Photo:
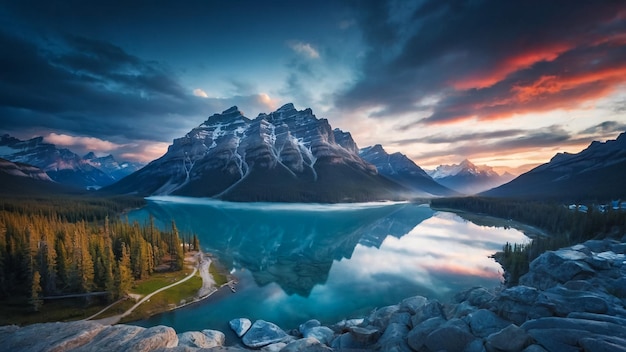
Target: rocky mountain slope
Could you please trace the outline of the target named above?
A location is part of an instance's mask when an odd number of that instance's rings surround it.
[[[379,143],[373,146],[363,148],[359,151],[359,155],[368,162],[376,166],[378,173],[414,191],[417,195],[430,196],[450,196],[458,193],[440,184],[434,180],[422,169],[404,154],[397,152],[389,155]]]
[[[496,187],[512,180],[514,176],[508,173],[501,175],[488,166],[484,165],[479,166],[472,163],[467,159],[458,164],[446,165],[440,165],[434,170],[426,171],[437,182],[445,186],[461,193],[471,195]]]
[[[35,195],[60,193],[70,191],[71,189],[55,182],[41,169],[28,164],[16,163],[0,158],[0,195],[12,195],[16,196],[23,195]]]
[[[53,144],[44,142],[42,136],[23,141],[6,134],[0,137],[0,157],[16,162],[32,165],[42,169],[53,180],[59,183],[80,188],[99,188],[113,183],[119,179],[137,170],[139,165],[130,163],[117,163],[111,155],[103,158],[97,158],[94,153],[89,153],[83,158],[66,148],[58,148]]]
[[[576,201],[580,200],[611,199],[626,198],[626,188],[624,184],[624,176],[626,172],[626,133],[621,133],[616,140],[609,140],[605,142],[594,141],[587,148],[576,154],[564,153],[557,154],[547,163],[537,167],[506,184],[483,193],[485,196],[530,198],[540,199],[545,198]]]
[[[362,159],[357,153],[356,145],[349,135],[340,134],[340,144],[327,120],[317,118],[309,108],[298,112],[290,103],[269,114],[260,114],[253,120],[246,117],[235,107],[213,115],[182,138],[175,139],[164,156],[152,162],[144,168],[109,187],[105,191],[119,193],[137,193],[141,195],[162,195],[171,194],[189,196],[211,197],[235,201],[351,202],[400,198],[411,194],[409,190],[379,175],[375,167]]]

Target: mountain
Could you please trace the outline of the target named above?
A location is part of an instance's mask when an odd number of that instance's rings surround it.
[[[602,200],[626,198],[626,187],[624,181],[624,175],[626,175],[626,133],[621,133],[616,140],[609,140],[605,142],[594,141],[587,148],[576,154],[564,153],[558,153],[547,163],[537,167],[506,184],[483,193],[482,195],[497,197],[511,197],[541,199],[578,200]]]
[[[51,179],[59,183],[81,188],[99,188],[113,183],[117,180],[131,173],[139,167],[135,164],[127,163],[118,164],[110,155],[103,158],[97,158],[94,153],[89,153],[83,158],[66,148],[58,148],[53,144],[43,142],[43,137],[37,137],[23,141],[6,134],[0,137],[0,157],[16,162],[32,165],[44,170]]]
[[[119,180],[127,176],[140,169],[143,165],[138,163],[128,162],[127,161],[119,163],[111,154],[103,157],[97,157],[94,152],[90,152],[82,157],[87,163],[99,169],[104,172],[115,180]]]
[[[339,202],[348,202],[393,199],[406,196],[411,191],[379,175],[375,167],[362,159],[356,152],[356,145],[349,135],[341,135],[341,145],[337,142],[334,132],[326,119],[318,119],[309,108],[298,112],[290,103],[269,114],[260,114],[254,119],[246,118],[236,106],[211,116],[204,122],[181,138],[175,139],[165,155],[115,184],[105,188],[106,192],[152,195],[174,194],[187,196],[210,197],[234,201]]]
[[[434,170],[428,171],[428,174],[437,182],[447,187],[464,194],[476,194],[481,192],[503,184],[511,180],[515,177],[507,172],[501,175],[488,166],[484,165],[477,166],[466,159],[459,164],[445,165],[440,165]]]
[[[456,192],[440,184],[431,178],[428,174],[405,155],[398,152],[389,155],[379,143],[373,146],[362,148],[359,153],[362,158],[376,167],[379,174],[388,178],[395,182],[408,188],[420,195],[425,196],[445,196],[456,195]]]
[[[0,158],[0,195],[10,195],[14,196],[27,195],[38,195],[45,194],[66,193],[72,189],[54,182],[42,169],[26,164],[16,163]]]

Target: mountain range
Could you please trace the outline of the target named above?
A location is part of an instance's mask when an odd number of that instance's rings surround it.
[[[380,174],[413,191],[415,195],[424,196],[446,196],[459,195],[455,191],[437,182],[421,168],[405,155],[398,152],[389,155],[379,143],[373,146],[364,148],[359,151],[359,155],[366,161],[374,165]]]
[[[270,114],[262,113],[252,120],[243,115],[236,106],[214,115],[182,137],[174,140],[167,153],[137,172],[108,187],[104,191],[116,193],[132,193],[146,196],[171,194],[188,196],[209,197],[232,201],[347,202],[398,199],[405,199],[411,195],[411,190],[380,175],[377,168],[359,157],[357,146],[350,134],[337,129],[333,130],[326,119],[318,119],[309,108],[298,112],[292,104],[286,104]]]
[[[310,108],[299,111],[291,104],[287,104],[272,113],[263,113],[251,120],[234,107],[213,115],[181,138],[175,139],[164,155],[140,169],[140,165],[127,162],[117,162],[113,156],[98,157],[93,152],[81,157],[71,151],[43,141],[43,136],[21,141],[6,134],[0,137],[0,167],[1,194],[14,194],[21,190],[29,194],[40,188],[46,192],[66,192],[69,188],[62,185],[83,188],[102,189],[102,193],[149,195],[177,195],[214,198],[233,201],[331,202],[351,202],[478,194],[482,196],[542,199],[579,200],[626,198],[626,189],[623,185],[623,175],[626,171],[626,133],[622,133],[616,140],[590,143],[589,147],[577,154],[559,153],[549,161],[516,178],[507,173],[500,175],[489,166],[477,166],[466,160],[456,165],[442,165],[433,170],[424,170],[402,153],[387,153],[380,144],[359,149],[349,132],[332,128],[326,119],[316,117]]]
[[[5,159],[0,158],[0,195],[8,195],[13,196],[53,194],[64,193],[70,193],[73,189],[55,182],[41,169],[28,164],[19,163],[15,163]]]
[[[501,185],[510,181],[516,177],[507,172],[501,175],[492,169],[494,168],[484,165],[477,166],[466,159],[459,164],[445,165],[440,165],[434,170],[427,171],[428,175],[440,184],[463,194],[470,195],[479,193]]]
[[[481,194],[485,196],[542,199],[593,200],[622,199],[626,198],[626,187],[624,183],[624,175],[626,175],[626,133],[621,133],[616,140],[609,140],[605,142],[594,141],[587,148],[576,154],[564,153],[558,153],[548,163],[541,165],[518,177],[510,182]]]
[[[0,157],[18,163],[31,165],[41,169],[54,181],[66,185],[84,189],[88,188],[97,189],[109,185],[139,169],[141,165],[136,163],[126,162],[118,163],[112,155],[97,157],[92,151],[83,157],[65,148],[58,148],[53,144],[44,142],[42,137],[37,137],[27,140],[21,140],[7,134],[0,136]]]

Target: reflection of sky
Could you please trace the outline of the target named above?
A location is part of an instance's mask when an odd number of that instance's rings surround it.
[[[288,295],[275,281],[259,287],[249,270],[237,269],[234,273],[239,279],[238,292],[202,302],[193,308],[167,313],[151,319],[143,325],[173,324],[177,331],[198,330],[209,328],[223,329],[227,320],[242,317],[272,321],[285,328],[292,328],[309,319],[316,318],[327,324],[333,323],[345,318],[360,317],[375,308],[397,303],[407,297],[418,295],[445,300],[455,293],[474,286],[494,287],[499,284],[501,277],[501,267],[489,256],[501,249],[505,242],[523,242],[528,240],[519,230],[478,226],[452,213],[436,212],[433,216],[421,222],[402,237],[387,236],[379,248],[357,244],[351,257],[333,261],[327,280],[314,286],[307,298],[297,294]]]

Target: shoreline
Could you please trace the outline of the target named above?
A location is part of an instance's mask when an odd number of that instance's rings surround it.
[[[515,220],[497,217],[483,213],[478,213],[452,208],[429,206],[433,211],[450,212],[458,215],[465,220],[470,221],[480,226],[495,227],[509,227],[518,230],[531,240],[542,238],[548,238],[553,236],[534,226],[528,225]],[[485,220],[487,221],[480,221]]]

